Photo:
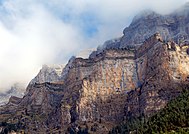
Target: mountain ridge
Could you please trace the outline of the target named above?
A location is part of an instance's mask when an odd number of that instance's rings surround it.
[[[189,24],[187,17],[182,17],[180,23],[173,21],[169,29],[171,37],[178,30],[179,32],[175,35],[175,39],[167,40],[160,32],[156,34],[156,26],[160,26],[160,30],[167,20],[158,15],[149,16],[153,19],[148,19],[149,15],[145,18],[140,21],[131,23],[129,27],[124,30],[124,37],[106,42],[104,47],[91,54],[88,59],[72,57],[64,68],[60,67],[60,74],[57,78],[56,70],[49,69],[45,66],[39,74],[27,87],[27,92],[21,100],[17,98],[12,97],[7,105],[0,107],[0,120],[10,124],[14,124],[27,133],[71,133],[87,132],[92,133],[107,133],[114,126],[131,117],[138,117],[142,115],[145,117],[149,117],[161,109],[165,107],[168,102],[178,96],[182,92],[176,88],[183,84],[189,84],[189,44],[184,41],[188,39],[189,29],[186,28]],[[177,42],[177,37],[182,40],[182,36],[176,36],[183,31],[184,27],[187,35],[182,42]],[[141,38],[136,37],[136,33],[141,31]],[[181,26],[182,21],[187,24],[186,27]],[[43,69],[49,74],[44,77]],[[129,34],[133,35],[128,41]],[[179,20],[177,15],[174,20]],[[149,33],[148,30],[155,26]],[[168,28],[167,23],[164,28]],[[140,27],[144,27],[142,31]],[[136,38],[136,42],[132,41]],[[168,19],[169,22],[173,20]]]

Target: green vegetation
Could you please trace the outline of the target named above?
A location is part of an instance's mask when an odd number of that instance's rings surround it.
[[[188,134],[189,132],[189,88],[184,87],[183,90],[182,94],[180,95],[176,98],[170,101],[165,108],[159,111],[158,113],[151,117],[147,119],[143,117],[135,118],[130,119],[130,120],[114,128],[113,128],[111,132],[108,133],[113,134],[125,134],[129,133],[133,134],[137,133],[138,134]]]
[[[156,114],[149,118],[146,118],[142,116],[137,118],[131,118],[125,122],[114,128],[112,130],[109,134],[189,134],[189,87],[182,88],[183,92],[176,98],[170,101],[165,108],[161,110]],[[24,122],[19,121],[15,123],[13,123],[1,122],[0,125],[3,129],[2,134],[5,134],[12,131],[19,132],[17,131],[25,130],[26,126],[25,127]],[[89,133],[90,127],[86,126],[81,127],[79,126],[73,126],[68,128],[68,132],[71,133],[85,134]],[[33,115],[21,117],[23,118],[22,119],[26,118],[28,120],[38,120],[39,122],[44,120],[45,119],[47,115],[41,114],[43,115],[39,115],[31,114]],[[95,131],[95,127],[94,125],[92,129],[91,127],[91,131]]]

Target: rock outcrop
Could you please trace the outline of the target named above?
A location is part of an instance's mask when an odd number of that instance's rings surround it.
[[[33,80],[29,83],[31,84],[38,83],[51,82],[55,82],[60,81],[62,72],[64,67],[64,65],[43,65],[42,69],[40,71],[34,79],[31,79]]]
[[[133,41],[138,30],[142,28],[148,33],[149,28],[153,33],[153,24],[164,25],[164,20],[160,21],[161,16],[154,13],[148,13],[146,18],[136,18],[131,25],[133,29],[131,40],[127,40],[126,36],[106,43],[111,46],[92,53],[88,59],[72,57],[64,68],[61,67],[56,70],[45,67],[40,72],[37,77],[31,81],[27,88],[27,92],[22,99],[12,97],[7,105],[0,107],[0,120],[14,124],[19,124],[26,133],[62,133],[87,131],[91,133],[107,133],[111,128],[119,123],[132,117],[142,116],[146,117],[150,116],[164,107],[169,101],[180,94],[179,86],[182,84],[189,84],[189,44],[186,42],[175,43],[173,40],[167,41],[168,37],[161,37],[161,31],[151,36],[143,41],[144,37],[137,39],[133,46]],[[173,25],[169,27],[173,29],[170,37],[180,37],[173,33],[178,30],[175,26],[178,22],[172,21]],[[123,47],[121,42],[125,42],[128,47]],[[181,23],[177,26],[181,29]],[[117,47],[111,47],[112,44]],[[150,22],[145,23],[145,20]],[[188,27],[189,22],[186,23]],[[126,29],[125,34],[128,29]],[[186,29],[186,34],[188,34]]]
[[[148,116],[152,115],[157,111],[161,109],[166,105],[168,101],[174,98],[179,95],[181,91],[179,86],[183,84],[188,84],[188,79],[189,71],[187,67],[189,64],[189,56],[187,53],[187,49],[189,49],[188,45],[179,46],[179,45],[173,42],[163,43],[159,37],[157,41],[152,43],[147,42],[142,45],[138,50],[136,55],[136,59],[138,70],[137,69],[138,74],[138,78],[141,84],[140,88],[130,93],[128,98],[126,102],[126,117],[134,116],[134,117],[143,115]]]
[[[188,3],[176,11],[168,15],[163,15],[156,13],[157,12],[147,10],[142,12],[136,16],[134,18],[130,25],[124,29],[123,33],[123,37],[116,39],[110,40],[104,43],[104,44],[101,48],[101,49],[112,48],[128,48],[126,47],[131,46],[135,45],[136,46],[140,45],[147,39],[155,33],[160,33],[162,37],[165,41],[173,40],[178,44],[182,43],[186,41],[188,42],[189,40],[189,5]]]
[[[15,83],[15,84],[11,86],[11,88],[4,93],[0,93],[0,105],[6,105],[4,104],[8,103],[10,97],[13,96],[20,97],[20,98],[24,96],[25,89],[23,85],[19,83]]]
[[[144,42],[138,49],[106,49],[101,53],[89,59],[76,58],[72,58],[62,73],[64,76],[61,80],[57,81],[40,83],[30,83],[27,89],[27,94],[21,99],[11,98],[9,103],[1,109],[0,120],[8,120],[8,122],[14,122],[21,120],[26,132],[36,133],[39,132],[64,132],[73,130],[76,131],[86,128],[91,132],[102,133],[106,133],[116,124],[133,116],[149,116],[164,107],[168,101],[178,96],[181,91],[176,88],[183,83],[188,84],[189,80],[189,71],[187,67],[189,66],[189,54],[188,56],[189,45],[187,44],[180,46],[173,42],[164,43],[159,34],[155,34]]]

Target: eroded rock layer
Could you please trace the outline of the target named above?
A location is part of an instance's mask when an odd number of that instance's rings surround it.
[[[0,120],[12,123],[20,123],[23,129],[29,133],[47,132],[64,133],[71,131],[78,131],[85,128],[92,133],[106,133],[115,125],[133,116],[150,116],[165,106],[168,101],[179,95],[180,91],[178,87],[181,84],[188,84],[189,78],[189,53],[189,44],[183,44],[180,46],[173,42],[169,42],[165,43],[160,36],[160,34],[155,34],[144,42],[139,48],[123,49],[107,49],[96,55],[88,59],[76,58],[72,58],[62,73],[61,80],[54,82],[46,82],[42,83],[36,82],[30,83],[27,89],[27,94],[21,99],[12,97],[9,103],[0,109]]]

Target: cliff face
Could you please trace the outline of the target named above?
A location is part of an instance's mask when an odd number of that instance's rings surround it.
[[[143,115],[149,116],[156,112],[165,106],[168,101],[178,96],[180,92],[177,87],[181,84],[188,84],[189,76],[189,57],[188,53],[189,47],[187,44],[180,46],[173,42],[164,43],[159,34],[155,34],[144,42],[138,49],[106,49],[103,52],[88,59],[76,58],[72,58],[62,73],[62,79],[57,82],[31,83],[30,84],[27,89],[27,94],[21,99],[12,98],[8,104],[0,109],[1,113],[0,119],[15,123],[19,120],[21,120],[21,124],[26,127],[26,132],[65,132],[71,128],[76,131],[80,128],[88,128],[90,132],[105,133],[118,123],[133,116],[135,117]]]
[[[187,52],[189,47],[187,44],[182,46],[178,46],[177,44],[173,42],[163,43],[160,38],[160,41],[154,42],[152,44],[148,42],[144,43],[138,50],[136,55],[136,59],[138,70],[137,70],[140,82],[142,84],[140,88],[132,92],[130,92],[126,102],[126,113],[127,117],[132,116],[138,116],[142,115],[149,116],[153,114],[162,108],[166,105],[168,101],[178,96],[181,91],[178,90],[180,85],[184,84],[188,84],[188,79],[189,71],[187,67],[189,64],[189,56]]]
[[[187,53],[189,46],[187,45],[179,46],[173,42],[164,43],[159,34],[156,34],[151,37],[142,45],[137,50],[121,49],[113,49],[105,50],[94,58],[85,60],[83,59],[76,59],[70,70],[66,83],[68,84],[67,89],[65,91],[66,95],[63,97],[62,104],[62,116],[63,114],[62,122],[64,127],[69,123],[75,123],[82,124],[82,122],[94,122],[108,128],[112,125],[132,116],[136,117],[142,115],[149,116],[164,107],[168,101],[176,97],[181,91],[178,90],[179,85],[183,83],[187,85],[188,81],[189,70],[186,68],[189,64],[189,57]],[[99,130],[100,133],[103,130]]]
[[[149,10],[141,12],[140,14],[136,15],[130,25],[124,29],[123,33],[124,35],[120,38],[107,41],[106,41],[102,47],[103,49],[108,48],[126,48],[129,46],[133,46],[133,45],[137,46],[143,44],[143,42],[155,33],[160,33],[162,37],[165,41],[173,40],[178,44],[182,43],[186,41],[189,42],[189,5],[188,3],[176,11],[170,14],[166,15],[162,15]]]
[[[30,84],[38,83],[51,82],[56,82],[60,81],[62,72],[64,67],[64,65],[49,65],[51,66],[47,65],[43,65],[42,69],[40,71],[35,78],[31,80]]]
[[[62,107],[61,105],[62,113],[62,126],[66,126],[71,123],[78,122],[79,124],[83,122],[94,122],[90,124],[92,125],[96,122],[97,123],[101,122],[106,123],[110,123],[111,128],[112,122],[117,121],[123,120],[124,114],[124,107],[126,99],[127,93],[128,92],[134,89],[138,86],[137,83],[138,79],[137,78],[136,68],[135,57],[134,51],[130,50],[106,50],[94,58],[90,59],[81,59],[79,58],[74,61],[70,69],[65,81],[66,87],[64,92],[64,96],[62,100]]]
[[[64,68],[60,67],[54,69],[44,66],[38,75],[32,80],[27,88],[27,92],[22,99],[12,97],[7,105],[0,107],[0,120],[3,121],[14,124],[20,124],[27,133],[48,133],[64,133],[67,131],[79,131],[83,129],[87,130],[92,133],[106,133],[115,125],[134,116],[134,117],[143,116],[150,116],[165,106],[167,102],[180,94],[179,86],[182,84],[189,84],[189,45],[186,41],[178,44],[173,41],[165,41],[165,36],[161,37],[159,33],[153,35],[147,39],[139,46],[135,45],[127,47],[120,47],[122,41],[132,44],[132,39],[136,38],[134,35],[138,27],[134,28],[134,24],[131,24],[135,30],[129,42],[123,38],[108,42],[109,46],[111,46],[96,52],[92,53],[88,59],[78,58],[72,57]],[[154,15],[157,21],[160,16],[155,14],[146,20],[153,20]],[[154,23],[150,21],[149,24],[149,30]],[[141,42],[140,37],[135,40]],[[139,23],[144,20],[138,21],[132,23]],[[113,45],[117,47],[110,47]]]
[[[19,97],[23,97],[24,95],[25,89],[23,85],[19,83],[16,83],[12,85],[10,89],[6,92],[4,93],[0,93],[0,105],[6,105],[4,104],[8,103],[10,97],[14,95],[14,96]]]

